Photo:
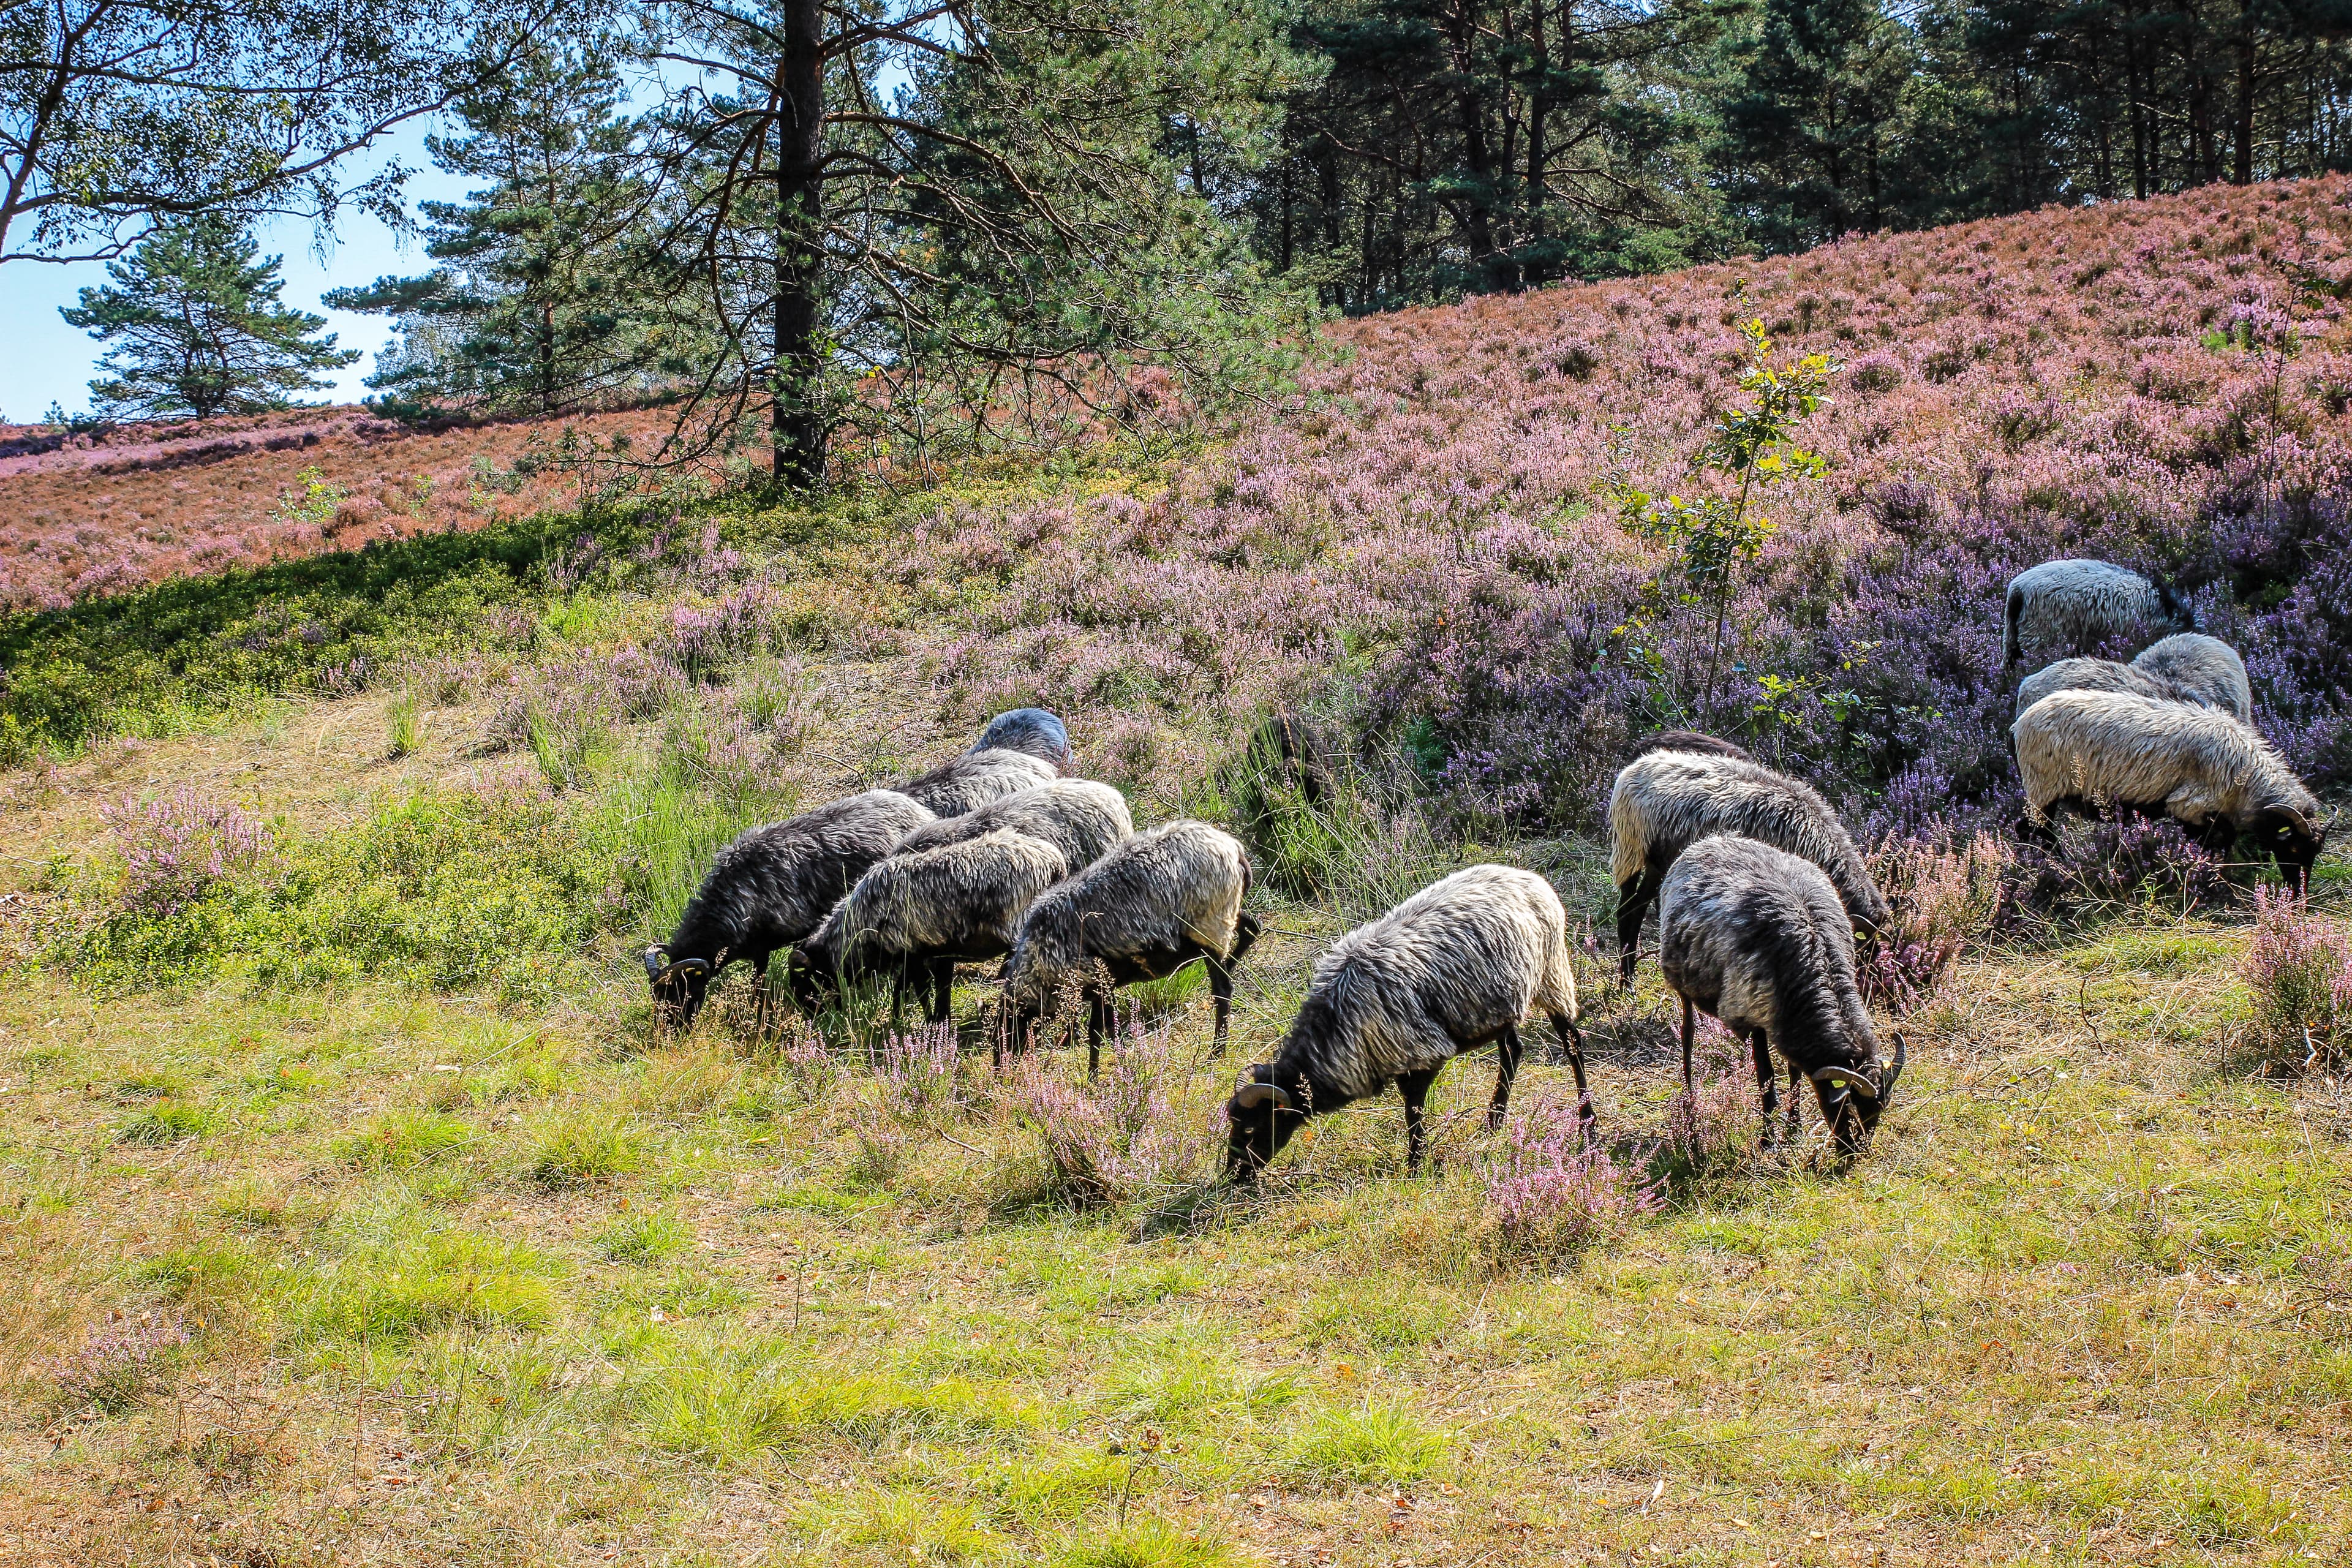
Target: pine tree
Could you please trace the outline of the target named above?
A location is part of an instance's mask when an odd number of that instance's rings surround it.
[[[108,264],[111,287],[82,289],[79,306],[61,308],[63,319],[112,347],[97,363],[110,374],[89,382],[93,411],[104,417],[198,417],[286,407],[295,394],[326,388],[315,373],[350,365],[360,353],[337,348],[335,333],[319,335],[326,319],[281,305],[280,257],[259,258],[259,244],[236,221],[209,215],[158,227],[127,258]]]
[[[443,170],[485,182],[462,203],[423,203],[428,256],[440,265],[422,277],[391,278],[326,296],[331,306],[395,315],[401,336],[367,380],[392,411],[413,415],[457,406],[477,412],[553,415],[688,370],[687,334],[661,330],[648,306],[655,276],[630,240],[630,220],[647,195],[633,165],[634,128],[619,112],[624,91],[610,64],[591,50],[573,55],[539,51],[496,89],[471,94],[457,106],[465,136],[427,139],[428,151]]]

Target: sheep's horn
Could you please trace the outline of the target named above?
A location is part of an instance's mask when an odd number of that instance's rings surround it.
[[[1843,1088],[1874,1100],[1882,1099],[1880,1087],[1864,1073],[1852,1068],[1832,1067],[1814,1071],[1808,1075],[1815,1084],[1826,1083],[1832,1087]]]
[[[1286,1089],[1277,1085],[1252,1082],[1239,1086],[1233,1096],[1233,1106],[1245,1111],[1257,1109],[1270,1100],[1285,1110],[1294,1109],[1293,1100]]]
[[[1885,1068],[1879,1088],[1880,1098],[1882,1104],[1890,1100],[1899,1077],[1907,1058],[1907,1043],[1903,1033],[1898,1030],[1892,1034],[1895,1048],[1892,1062]]]
[[[708,973],[710,966],[708,961],[698,958],[688,958],[676,961],[651,973],[651,979],[656,984],[679,974],[689,975],[699,973]]]
[[[666,963],[667,955],[664,950],[657,946],[647,946],[643,954],[643,962],[649,979],[658,981]]]

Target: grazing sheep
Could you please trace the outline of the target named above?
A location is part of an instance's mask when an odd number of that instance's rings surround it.
[[[1665,731],[1652,733],[1637,744],[1628,760],[1663,751],[1721,756],[1745,762],[1753,762],[1752,754],[1734,742],[1695,731]]]
[[[1260,934],[1259,923],[1241,907],[1251,882],[1251,864],[1237,839],[1207,823],[1181,820],[1124,839],[1080,874],[1039,896],[1024,917],[1005,972],[1003,1037],[1021,1044],[1060,991],[1075,985],[1088,1003],[1089,1070],[1097,1068],[1109,1007],[1099,982],[1105,971],[1111,986],[1165,977],[1198,958],[1206,968],[1214,1006],[1213,1050],[1222,1053],[1227,1031],[1234,972]]]
[[[2246,668],[2236,649],[2216,638],[2193,632],[2168,636],[2142,651],[2133,661],[2133,667],[2166,682],[2174,699],[2230,712],[2242,723],[2252,724],[2252,692]]]
[[[1058,769],[1070,765],[1072,755],[1067,730],[1060,717],[1039,708],[1024,708],[999,714],[986,727],[971,751],[1004,750],[1026,754],[1051,763]]]
[[[1612,842],[1612,876],[1621,892],[1617,922],[1621,948],[1620,980],[1630,982],[1637,960],[1640,925],[1676,857],[1699,839],[1720,833],[1738,833],[1803,856],[1822,867],[1840,892],[1854,926],[1874,932],[1887,921],[1887,903],[1871,880],[1862,854],[1826,802],[1810,786],[1751,762],[1700,752],[1659,750],[1639,757],[1618,773],[1608,809]]]
[[[2043,657],[2084,654],[2113,637],[2143,637],[2151,632],[2195,630],[2193,615],[2170,591],[2127,569],[2100,561],[2072,559],[2043,563],[2018,574],[2007,586],[2004,614],[2004,671],[2017,668],[2029,643],[2042,650]]]
[[[954,965],[1001,956],[1010,950],[1023,915],[1036,897],[1068,874],[1067,862],[1055,846],[1002,827],[981,837],[888,857],[868,870],[796,950],[789,971],[796,1001],[811,1014],[840,985],[880,973],[892,981],[894,1012],[910,982],[925,995],[929,1022],[948,1019]]]
[[[918,801],[942,818],[959,816],[1003,797],[1051,783],[1060,775],[1052,763],[1013,750],[991,749],[971,751],[913,778],[886,786]]]
[[[1765,1146],[1772,1145],[1777,1096],[1771,1053],[1776,1049],[1790,1068],[1791,1093],[1788,1121],[1792,1134],[1798,1122],[1797,1081],[1810,1078],[1839,1150],[1849,1153],[1866,1142],[1892,1095],[1907,1053],[1904,1037],[1895,1034],[1895,1059],[1882,1067],[1871,1022],[1856,984],[1853,938],[1846,908],[1829,879],[1812,862],[1747,837],[1717,835],[1687,847],[1666,876],[1660,900],[1660,963],[1665,980],[1682,998],[1683,1074],[1686,1091],[1695,1095],[1693,1064],[1694,1007],[1713,1016],[1749,1044],[1763,1105]]]
[[[1488,1112],[1489,1125],[1500,1125],[1520,1057],[1519,1024],[1538,1009],[1547,1016],[1575,1074],[1582,1128],[1590,1141],[1594,1115],[1586,1089],[1574,980],[1565,940],[1565,915],[1555,891],[1540,875],[1488,864],[1454,873],[1339,940],[1316,963],[1307,998],[1273,1062],[1254,1066],[1229,1100],[1228,1173],[1249,1181],[1311,1116],[1329,1113],[1395,1082],[1405,1104],[1408,1170],[1419,1168],[1424,1148],[1423,1103],[1438,1070],[1454,1056],[1490,1041],[1497,1044],[1498,1072]]]
[[[2103,658],[2075,658],[2059,660],[2021,681],[2013,705],[2013,716],[2021,716],[2043,697],[2059,690],[2117,691],[2230,712],[2242,723],[2251,723],[2251,689],[2242,660],[2230,646],[2199,633],[2170,636],[2146,649],[2128,665]]]
[[[2046,696],[2015,721],[2011,732],[2028,801],[2021,836],[2053,842],[2045,818],[2053,808],[2067,805],[2094,816],[2107,809],[2166,816],[2180,823],[2209,850],[2225,853],[2242,832],[2274,856],[2286,879],[2300,891],[2324,843],[2328,825],[2320,819],[2318,802],[2260,734],[2225,712],[2126,693],[2070,690]]]
[[[2059,690],[2094,690],[2125,692],[2159,700],[2178,700],[2176,694],[2168,682],[2139,667],[2105,658],[2077,657],[2057,660],[2020,682],[2013,701],[2013,717],[2021,715],[2042,698]]]
[[[643,954],[658,1016],[680,1029],[691,1025],[718,971],[734,959],[749,960],[763,979],[771,954],[806,937],[869,868],[887,856],[906,834],[934,819],[932,811],[900,793],[874,789],[781,822],[751,828],[720,850],[667,943],[648,947]]]
[[[1003,827],[1055,845],[1073,871],[1083,870],[1134,831],[1125,797],[1112,786],[1087,779],[1062,779],[992,802],[961,816],[940,818],[909,833],[894,852],[900,855],[981,837]]]

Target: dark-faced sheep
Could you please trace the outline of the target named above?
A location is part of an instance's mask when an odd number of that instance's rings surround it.
[[[2021,835],[2051,843],[2046,816],[2061,805],[2095,816],[2112,810],[2163,816],[2181,824],[2209,850],[2224,854],[2242,833],[2275,858],[2288,883],[2301,890],[2324,844],[2327,828],[2315,798],[2259,733],[2225,712],[2120,692],[2059,691],[2042,699],[2016,721],[2011,731],[2028,803]]]
[[[1024,916],[1005,972],[1002,1036],[1017,1045],[1026,1043],[1032,1027],[1062,992],[1075,990],[1088,1005],[1089,1071],[1097,1067],[1109,1007],[1101,981],[1116,986],[1164,977],[1198,959],[1206,970],[1214,1008],[1213,1051],[1222,1052],[1227,1030],[1234,973],[1259,935],[1259,923],[1241,906],[1251,884],[1251,863],[1235,837],[1203,822],[1180,820],[1125,839],[1082,872],[1040,896]]]
[[[2014,670],[2031,647],[2043,659],[2088,653],[2112,639],[2126,638],[2142,644],[2161,633],[2195,630],[2194,616],[2169,590],[2126,568],[2096,560],[2069,559],[2044,563],[2018,574],[2007,586],[2004,608],[2004,670]]]
[[[1641,923],[1676,858],[1691,845],[1714,834],[1738,833],[1804,857],[1822,868],[1840,892],[1854,926],[1874,932],[1888,920],[1887,902],[1871,880],[1864,858],[1829,805],[1810,786],[1751,762],[1701,752],[1658,751],[1642,756],[1620,772],[1608,806],[1612,845],[1612,876],[1619,888],[1620,979],[1630,981],[1636,963]]]
[[[1490,1125],[1500,1125],[1521,1055],[1519,1026],[1537,1011],[1546,1015],[1575,1074],[1582,1125],[1589,1140],[1594,1115],[1586,1090],[1575,985],[1565,940],[1565,913],[1550,884],[1533,872],[1489,864],[1454,873],[1339,940],[1315,964],[1307,999],[1272,1062],[1253,1067],[1229,1101],[1228,1173],[1249,1181],[1310,1117],[1330,1113],[1396,1083],[1405,1106],[1408,1170],[1420,1167],[1424,1147],[1423,1105],[1437,1073],[1454,1056],[1489,1042],[1497,1044],[1498,1072],[1487,1115]]]
[[[1053,845],[1001,828],[982,837],[889,857],[867,871],[795,951],[789,973],[796,1001],[812,1014],[844,985],[877,976],[891,981],[894,1009],[910,985],[926,1000],[928,1020],[939,1024],[948,1018],[954,965],[998,957],[1009,952],[1023,916],[1036,897],[1067,875],[1067,862]]]
[[[763,979],[772,953],[804,939],[869,868],[890,853],[907,834],[933,820],[933,812],[900,793],[875,789],[784,820],[747,830],[720,850],[667,943],[649,947],[643,954],[659,1018],[680,1029],[691,1025],[718,971],[732,960],[749,961]]]
[[[1067,730],[1059,716],[1039,708],[1024,708],[1000,713],[985,728],[971,751],[1003,750],[1020,752],[1045,761],[1058,769],[1067,767],[1073,759]]]
[[[902,855],[1007,829],[1055,845],[1074,872],[1085,868],[1134,832],[1127,800],[1115,787],[1090,780],[1061,779],[1009,795],[958,816],[942,818],[918,828],[902,840],[896,852]]]
[[[1060,774],[1052,763],[1020,752],[991,749],[969,752],[913,778],[887,786],[920,803],[942,818],[959,816],[996,800],[1053,782]]]
[[[2251,685],[2243,659],[2234,648],[2216,638],[2198,633],[2179,633],[2161,639],[2135,657],[2132,666],[2165,682],[2174,699],[2230,712],[2242,723],[2252,722]]]
[[[1906,1053],[1899,1033],[1893,1062],[1880,1065],[1875,1036],[1857,986],[1852,923],[1838,891],[1815,864],[1752,839],[1727,835],[1706,838],[1685,850],[1667,875],[1660,898],[1660,962],[1664,979],[1682,999],[1683,1075],[1686,1092],[1695,1093],[1693,1065],[1694,1008],[1715,1016],[1749,1045],[1763,1104],[1765,1144],[1773,1143],[1777,1096],[1771,1053],[1777,1050],[1790,1073],[1790,1127],[1796,1124],[1798,1079],[1810,1079],[1840,1152],[1851,1152],[1866,1142],[1895,1089]]]

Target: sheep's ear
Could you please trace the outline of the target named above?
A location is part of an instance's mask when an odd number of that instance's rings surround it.
[[[1262,1082],[1249,1082],[1237,1087],[1231,1102],[1234,1108],[1244,1111],[1256,1110],[1271,1102],[1284,1110],[1295,1109],[1289,1093],[1279,1086]]]

